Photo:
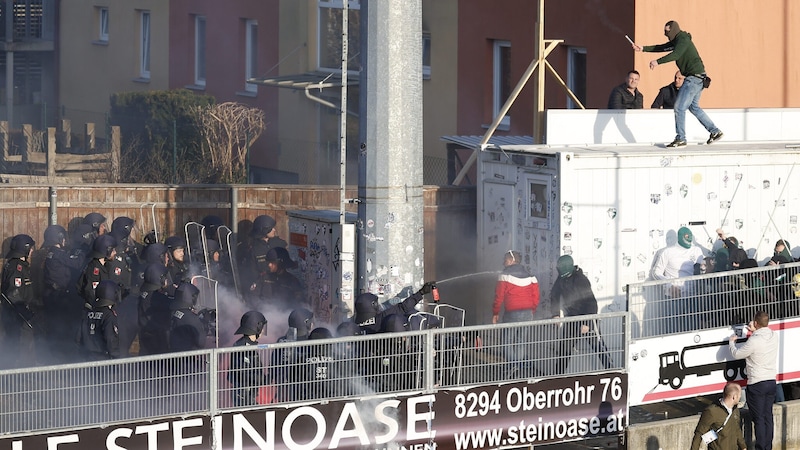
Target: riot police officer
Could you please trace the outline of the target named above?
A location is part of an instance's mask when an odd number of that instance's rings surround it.
[[[227,378],[233,387],[232,396],[233,405],[238,407],[255,405],[259,388],[266,383],[266,378],[258,351],[231,352],[230,359],[230,367]],[[248,311],[240,318],[240,325],[234,334],[242,334],[241,338],[234,343],[234,347],[251,346],[259,345],[257,341],[267,323],[265,316],[258,311]]]
[[[111,280],[102,280],[97,285],[95,292],[95,298],[91,304],[91,308],[86,311],[82,320],[78,343],[83,350],[84,358],[88,361],[96,361],[119,358],[121,354],[120,349],[117,315],[114,307],[119,298],[120,289],[117,283]]]
[[[171,352],[182,352],[203,349],[206,343],[207,329],[196,312],[197,299],[200,292],[197,287],[187,282],[182,282],[175,291],[175,296],[170,305],[172,311],[169,338],[169,347]]]
[[[92,212],[83,217],[82,223],[91,226],[93,230],[94,238],[107,233],[107,227],[106,218],[101,214],[96,212]]]
[[[167,264],[171,279],[177,286],[182,281],[191,281],[191,276],[186,251],[187,246],[186,239],[181,236],[171,236],[165,240],[165,244],[168,250],[169,260]]]
[[[110,235],[115,237],[118,243],[115,257],[107,263],[110,275],[117,281],[122,290],[122,298],[126,297],[133,287],[133,283],[132,274],[138,261],[138,255],[140,251],[139,245],[130,237],[131,232],[135,223],[133,219],[123,216],[115,218],[112,223]]]
[[[23,344],[22,339],[23,327],[32,328],[30,321],[33,316],[31,305],[33,301],[34,293],[31,275],[30,260],[36,243],[29,235],[20,234],[11,238],[10,249],[6,256],[6,261],[3,267],[0,288],[3,297],[0,309],[0,324],[5,334],[4,340],[5,350],[2,364],[12,367],[16,366],[18,356],[24,354],[21,348]],[[23,342],[27,346],[30,342]]]
[[[108,269],[107,262],[114,259],[116,255],[117,239],[108,234],[104,234],[95,239],[92,246],[92,251],[89,255],[90,259],[78,281],[78,292],[86,303],[88,310],[95,301],[95,294],[94,290],[101,281],[113,279]]]
[[[42,297],[44,309],[44,326],[55,362],[68,362],[73,359],[75,329],[69,325],[79,323],[82,309],[80,299],[76,294],[73,287],[76,279],[76,274],[83,268],[84,258],[77,254],[69,254],[66,248],[67,232],[61,225],[49,225],[45,230],[43,248],[44,252]]]
[[[171,299],[166,293],[169,282],[168,271],[164,264],[152,263],[145,268],[143,281],[138,298],[139,349],[139,355],[147,355],[165,353],[169,351],[168,341],[171,313],[170,307]]]

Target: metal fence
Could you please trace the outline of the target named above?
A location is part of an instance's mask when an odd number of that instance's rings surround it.
[[[0,434],[19,434],[190,414],[216,414],[223,410],[270,405],[289,406],[296,403],[438,389],[624,369],[628,326],[626,313],[608,314],[488,326],[443,328],[366,336],[270,344],[133,358],[101,362],[0,371]]]
[[[632,337],[650,337],[730,326],[749,322],[758,310],[766,310],[772,319],[800,316],[800,280],[794,278],[800,272],[800,262],[747,269],[733,270],[670,280],[654,281],[628,285],[628,310],[631,314]]]

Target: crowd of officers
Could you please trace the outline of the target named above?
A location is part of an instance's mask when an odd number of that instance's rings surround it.
[[[238,266],[239,297],[254,309],[265,303],[284,308],[305,302],[302,284],[286,270],[293,265],[286,249],[287,243],[276,235],[274,218],[265,214],[254,218],[250,234],[230,252],[230,231],[217,216],[206,216],[198,227],[203,233],[169,236],[161,242],[153,230],[138,243],[131,235],[136,221],[128,217],[116,217],[109,226],[103,214],[94,212],[75,220],[70,233],[61,225],[49,225],[44,232],[43,244],[37,248],[35,239],[27,234],[14,235],[10,240],[0,287],[0,346],[5,354],[0,368],[101,360],[128,356],[137,337],[139,356],[205,348],[207,338],[215,324],[216,310],[198,308],[199,289],[191,281],[198,276],[214,279],[222,285],[235,289],[234,275]],[[238,261],[232,261],[231,254],[238,254]]]
[[[409,290],[391,306],[382,305],[374,294],[364,293],[355,298],[355,316],[332,329],[313,326],[313,317],[301,282],[286,270],[296,267],[286,248],[287,244],[275,231],[276,220],[266,214],[255,218],[248,238],[231,249],[230,232],[219,217],[209,215],[200,222],[203,233],[169,236],[161,242],[152,231],[139,243],[131,237],[135,222],[127,216],[114,218],[109,228],[105,216],[94,212],[74,221],[71,232],[58,224],[46,227],[43,244],[37,248],[34,238],[24,233],[11,237],[2,272],[0,315],[0,346],[4,353],[0,368],[106,360],[135,355],[149,355],[205,349],[216,318],[216,311],[198,306],[199,288],[191,282],[198,276],[210,278],[236,291],[246,311],[235,334],[243,336],[233,346],[253,346],[267,325],[263,310],[290,310],[287,333],[277,342],[289,342],[423,329],[440,326],[437,316],[417,312],[415,307],[436,285],[431,281],[414,293]],[[253,405],[265,386],[271,386],[270,401],[289,401],[379,391],[409,389],[420,384],[420,358],[412,356],[412,347],[421,355],[421,346],[410,337],[376,345],[374,340],[335,345],[290,346],[269,352],[269,367],[263,365],[257,352],[241,351],[231,353],[228,379],[233,387],[233,404]],[[367,376],[367,383],[356,384],[357,375]]]

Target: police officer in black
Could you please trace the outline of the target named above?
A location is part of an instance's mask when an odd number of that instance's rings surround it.
[[[114,259],[116,255],[116,248],[118,244],[117,239],[108,234],[104,234],[95,239],[92,246],[92,251],[89,255],[90,260],[84,269],[77,283],[78,292],[85,302],[86,308],[90,309],[95,300],[95,289],[100,282],[106,280],[113,280],[108,267],[107,262]]]
[[[91,212],[84,217],[81,223],[91,226],[93,231],[93,238],[97,238],[99,236],[107,233],[107,225],[106,218],[102,214],[95,212]]]
[[[114,307],[119,298],[120,289],[116,282],[109,280],[104,280],[99,282],[95,290],[95,298],[91,304],[91,308],[86,311],[82,320],[78,343],[83,352],[84,359],[88,361],[99,361],[121,357],[118,329],[117,315]]]
[[[183,352],[204,349],[206,344],[207,328],[196,312],[197,299],[200,292],[197,287],[187,282],[182,282],[177,288],[170,306],[172,312],[169,337],[169,347],[171,352]]]
[[[297,364],[300,358],[297,348],[276,348],[270,356],[270,367],[268,373],[269,381],[275,385],[275,392],[276,400],[283,402],[297,400],[302,388],[300,378],[302,367]],[[305,308],[297,308],[290,313],[288,320],[289,328],[284,336],[278,339],[278,343],[301,341],[307,340],[313,327],[313,312]]]
[[[2,341],[5,347],[3,356],[0,360],[0,364],[9,367],[15,367],[19,356],[24,352],[23,343],[26,347],[30,343],[21,341],[23,327],[32,328],[30,321],[34,314],[31,308],[34,298],[34,292],[31,277],[30,259],[36,243],[28,234],[18,234],[11,239],[10,246],[2,272],[2,280],[0,287],[3,296],[0,308],[0,325],[5,335]]]
[[[265,258],[267,265],[267,272],[257,284],[257,296],[260,300],[265,301],[270,305],[282,309],[286,309],[300,305],[304,305],[308,303],[304,295],[304,290],[301,282],[286,269],[296,268],[297,264],[291,260],[288,251],[282,247],[276,247],[267,251]]]
[[[368,292],[364,293],[358,295],[355,301],[355,321],[365,334],[373,334],[381,332],[383,319],[392,314],[400,314],[407,316],[415,312],[415,306],[423,299],[425,294],[431,293],[436,282],[426,282],[418,291],[399,303],[391,306],[385,309],[380,304],[376,295]]]
[[[79,322],[82,310],[80,297],[76,295],[74,288],[77,274],[83,267],[84,259],[81,255],[69,253],[66,248],[67,232],[62,226],[55,224],[47,227],[44,232],[44,241],[43,246],[44,252],[42,297],[44,309],[44,328],[46,332],[53,358],[55,362],[70,362],[75,356],[74,338],[76,329],[71,325]]]
[[[261,386],[266,384],[267,380],[258,351],[239,351],[230,353],[230,366],[227,378],[233,387],[232,394],[233,405],[237,407],[244,406],[251,406],[256,404],[258,391]],[[248,311],[240,318],[240,325],[234,334],[242,334],[241,338],[234,343],[234,347],[243,347],[259,345],[257,341],[268,322],[263,314],[258,311]]]
[[[125,298],[131,291],[135,287],[132,278],[132,274],[138,263],[138,255],[141,250],[141,246],[130,237],[131,232],[135,223],[133,219],[123,216],[115,218],[112,223],[110,235],[116,238],[118,243],[114,259],[109,261],[107,265],[110,273],[113,279],[118,282],[122,290],[122,297]]]
[[[170,304],[172,300],[166,293],[169,280],[167,267],[159,263],[151,263],[145,268],[143,281],[138,298],[139,349],[139,356],[165,353],[169,352],[168,338],[171,321],[171,315]]]
[[[171,236],[165,240],[165,244],[168,250],[169,260],[167,264],[172,282],[177,286],[183,281],[190,282],[191,278],[190,268],[188,263],[186,251],[187,244],[185,238],[181,236]]]
[[[275,248],[284,248],[288,246],[287,242],[277,236],[275,219],[267,214],[255,217],[250,234],[251,240],[250,247],[243,257],[240,265],[245,287],[247,291],[244,296],[257,304],[266,276],[269,272],[267,257],[269,250]]]

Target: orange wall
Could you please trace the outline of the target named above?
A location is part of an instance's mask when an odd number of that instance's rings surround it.
[[[761,0],[757,1],[735,0],[669,0],[636,0],[635,40],[638,45],[664,44],[663,26],[669,20],[676,20],[683,29],[691,34],[709,75],[713,80],[712,87],[703,93],[701,106],[708,108],[783,107],[800,107],[800,32],[797,26],[800,22],[800,3],[796,0]],[[660,87],[670,83],[676,70],[674,63],[662,64],[652,71],[648,67],[649,61],[663,55],[655,53],[635,53],[635,66],[642,75],[639,87],[645,98],[645,106],[649,106]]]

